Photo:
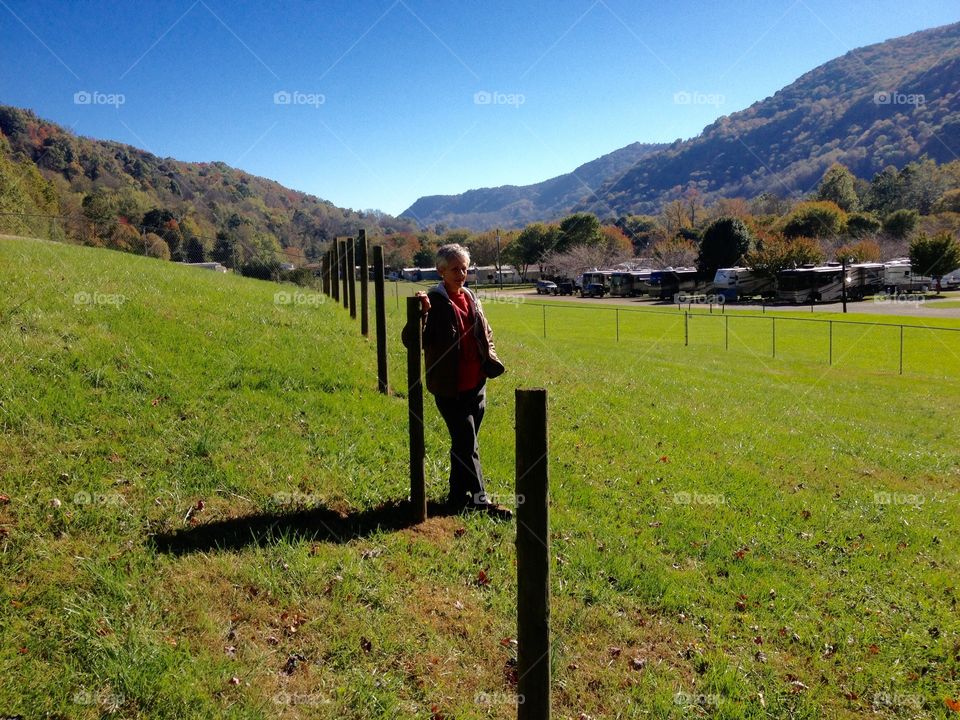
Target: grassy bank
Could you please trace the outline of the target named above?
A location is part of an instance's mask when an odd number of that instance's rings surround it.
[[[407,495],[405,369],[398,335],[403,303],[389,303],[392,397],[376,393],[375,351],[343,309],[306,291],[104,251],[31,241],[0,241],[4,283],[0,292],[0,492],[10,498],[0,504],[0,715],[86,717],[499,717],[514,717],[515,591],[514,528],[483,517],[433,517],[423,526],[408,526],[395,508]],[[770,328],[735,330],[743,345],[719,352],[715,333],[683,346],[682,315],[621,317],[619,343],[608,313],[549,309],[547,338],[535,303],[491,302],[486,305],[509,373],[491,384],[481,443],[491,493],[507,495],[513,487],[513,387],[544,386],[550,392],[553,568],[554,698],[556,716],[768,718],[951,717],[947,700],[960,694],[960,624],[956,610],[960,519],[957,360],[951,348],[912,357],[902,378],[867,352],[869,335],[844,337],[833,367],[822,363],[818,336],[784,337],[776,359],[761,344]],[[445,495],[446,449],[442,422],[428,401],[427,474],[431,500]]]

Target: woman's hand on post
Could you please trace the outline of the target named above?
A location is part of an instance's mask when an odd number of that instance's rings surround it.
[[[420,301],[421,309],[421,313],[425,314],[429,311],[430,307],[430,302],[425,292],[419,290],[416,294]]]

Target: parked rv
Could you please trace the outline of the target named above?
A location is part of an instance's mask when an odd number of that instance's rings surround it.
[[[671,299],[680,292],[691,292],[697,290],[697,271],[693,268],[669,268],[664,270],[652,272],[648,282],[650,287],[649,294],[660,299]]]
[[[913,274],[910,262],[906,259],[898,259],[883,264],[883,273],[882,286],[888,294],[894,294],[920,292],[925,292],[935,285],[934,278],[927,276],[918,276]]]
[[[580,284],[580,293],[581,297],[603,297],[609,290],[608,280],[610,276],[614,274],[613,271],[596,271],[583,272]]]
[[[609,291],[612,296],[623,297],[635,297],[643,294],[647,289],[646,281],[648,281],[652,271],[650,270],[615,272],[610,275],[609,282]]]
[[[842,269],[840,265],[830,265],[826,266],[811,266],[793,269],[781,270],[777,275],[777,299],[797,304],[802,304],[812,302],[830,302],[841,298],[842,290]]]
[[[877,293],[882,290],[882,266],[877,263],[856,264],[846,267],[846,277],[840,263],[830,263],[822,266],[810,266],[780,271],[777,276],[777,297],[781,300],[797,304],[812,302],[834,302],[842,300],[845,288],[847,299],[853,301],[862,299],[866,295]]]
[[[774,278],[761,275],[747,268],[742,267],[718,268],[713,281],[713,291],[717,294],[722,295],[727,302],[735,302],[759,296],[764,297],[774,297],[776,293],[776,287]]]
[[[873,295],[882,291],[884,286],[884,265],[880,263],[858,263],[847,266],[846,279],[848,299],[860,300],[869,295]]]

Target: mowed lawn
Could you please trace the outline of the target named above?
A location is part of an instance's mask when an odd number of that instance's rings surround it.
[[[404,352],[398,340],[404,301],[388,296],[392,396],[377,393],[375,348],[344,309],[308,290],[227,276],[103,250],[8,238],[0,244],[0,716],[172,718],[514,718],[516,583],[514,526],[482,517],[436,517],[412,527],[401,512],[408,490]],[[491,493],[508,496],[514,487],[513,389],[544,386],[549,391],[554,716],[561,718],[941,718],[958,717],[960,694],[960,504],[959,339],[906,340],[905,375],[898,375],[898,329],[834,325],[834,366],[827,365],[823,325],[777,320],[778,353],[772,357],[769,319],[722,321],[696,315],[683,344],[683,315],[621,314],[619,343],[612,310],[547,308],[547,337],[543,338],[543,307],[505,298],[486,305],[509,374],[491,382],[481,447]],[[427,491],[434,502],[445,497],[446,439],[439,416],[427,398]]]

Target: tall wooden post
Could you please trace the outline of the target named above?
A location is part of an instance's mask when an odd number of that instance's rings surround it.
[[[410,327],[416,328],[407,355],[408,407],[410,458],[411,506],[413,519],[416,523],[425,521],[427,516],[427,506],[425,486],[423,404],[423,392],[421,364],[422,340],[421,329],[421,300],[415,296],[407,298],[407,322]]]
[[[357,315],[356,308],[356,273],[355,250],[355,241],[352,237],[346,240],[347,251],[348,301],[350,317],[355,320]]]
[[[374,264],[374,288],[377,353],[378,383],[378,388],[381,393],[389,394],[387,354],[387,341],[385,311],[384,266],[383,247],[378,245],[373,248]]]
[[[341,280],[341,296],[343,307],[348,309],[349,305],[348,275],[347,268],[347,245],[346,240],[338,239]]]
[[[516,389],[516,464],[518,615],[518,720],[548,720],[550,716],[550,686],[551,664],[550,633],[550,577],[547,402],[547,391],[543,389],[522,390]]]
[[[368,299],[369,289],[369,272],[368,249],[365,229],[360,229],[358,235],[358,261],[360,276],[360,310],[361,334],[366,338],[369,334],[369,303]]]
[[[331,244],[331,278],[332,296],[335,302],[339,302],[340,298],[340,273],[340,263],[339,244],[335,239]]]
[[[329,275],[330,257],[329,250],[323,253],[321,260],[321,284],[323,293],[328,296],[330,295]]]

